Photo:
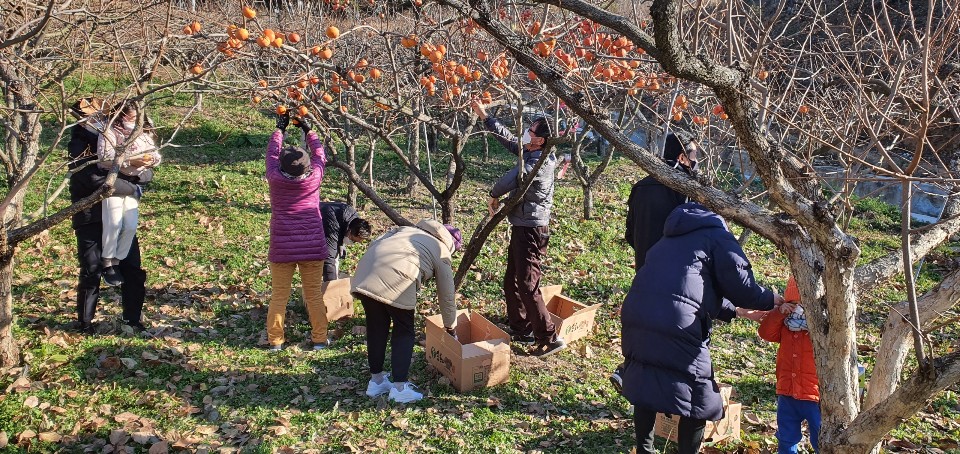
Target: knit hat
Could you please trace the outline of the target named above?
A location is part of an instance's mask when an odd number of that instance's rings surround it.
[[[808,330],[803,308],[801,306],[797,306],[795,310],[784,319],[784,323],[790,331],[799,331]]]
[[[454,250],[460,250],[462,246],[462,237],[461,233],[459,229],[453,226],[448,224],[444,224],[444,226],[450,234],[454,241]]]
[[[295,146],[287,146],[282,150],[280,158],[280,169],[286,174],[293,177],[299,177],[307,173],[311,167],[311,162],[310,155],[305,152],[302,148]]]

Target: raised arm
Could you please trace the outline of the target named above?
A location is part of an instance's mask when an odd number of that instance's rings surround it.
[[[311,152],[311,163],[314,169],[314,172],[319,172],[319,178],[323,179],[326,163],[327,161],[325,153],[325,148],[317,133],[311,130],[305,132],[306,141]]]
[[[279,160],[283,138],[283,130],[277,129],[272,135],[268,144],[266,158],[266,173],[268,178],[281,177]]]

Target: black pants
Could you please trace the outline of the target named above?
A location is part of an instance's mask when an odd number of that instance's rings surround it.
[[[392,382],[407,382],[415,342],[414,319],[414,311],[401,309],[377,301],[363,295],[357,295],[365,311],[366,323],[366,339],[368,354],[368,362],[371,374],[377,374],[383,372],[388,337],[390,338],[391,352]],[[391,336],[391,320],[394,325]]]
[[[100,293],[102,224],[92,223],[75,227],[78,248],[79,276],[77,302],[77,319],[82,324],[89,324],[94,318]],[[141,267],[141,258],[138,240],[135,236],[128,256],[120,262],[117,269],[125,281],[121,288],[123,320],[129,323],[140,323],[145,294],[146,273]]]
[[[703,437],[706,421],[681,416],[677,429],[678,447],[677,454],[695,454],[699,452]],[[637,441],[637,453],[654,454],[658,452],[654,446],[654,428],[657,412],[643,409],[635,408],[634,415],[635,428]]]
[[[532,333],[538,342],[544,343],[556,340],[555,327],[547,310],[540,291],[541,269],[541,260],[546,251],[549,240],[548,227],[528,227],[512,226],[508,250],[507,265],[503,282],[509,326],[513,334],[527,334]]]

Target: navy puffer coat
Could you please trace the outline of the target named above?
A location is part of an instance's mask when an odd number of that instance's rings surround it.
[[[648,251],[644,266],[638,270],[622,309],[622,335],[624,359],[623,391],[628,400],[638,408],[703,420],[720,420],[723,415],[722,401],[715,381],[709,349],[713,319],[729,321],[736,315],[734,306],[767,311],[774,307],[774,293],[756,283],[749,263],[738,243],[719,216],[696,203],[687,203],[677,207],[668,217],[664,227],[664,237]]]

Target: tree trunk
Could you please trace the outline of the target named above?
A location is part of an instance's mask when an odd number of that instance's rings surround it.
[[[583,193],[584,197],[583,202],[583,215],[585,220],[592,219],[593,203],[593,189],[591,184],[583,185]]]
[[[13,248],[0,257],[0,366],[5,367],[11,367],[19,364],[20,359],[19,352],[19,348],[13,336],[12,328],[13,322],[13,298],[12,291],[13,269]]]
[[[407,148],[409,161],[415,165],[419,166],[420,156],[421,137],[419,125],[415,124],[410,130],[408,134]],[[419,182],[417,175],[413,172],[409,172],[406,191],[407,195],[411,197],[415,195]]]
[[[347,198],[350,206],[357,207],[358,200],[358,187],[351,181],[347,189]],[[351,168],[355,168],[356,156],[355,143],[352,141],[346,145],[346,153],[347,157],[346,162]]]

